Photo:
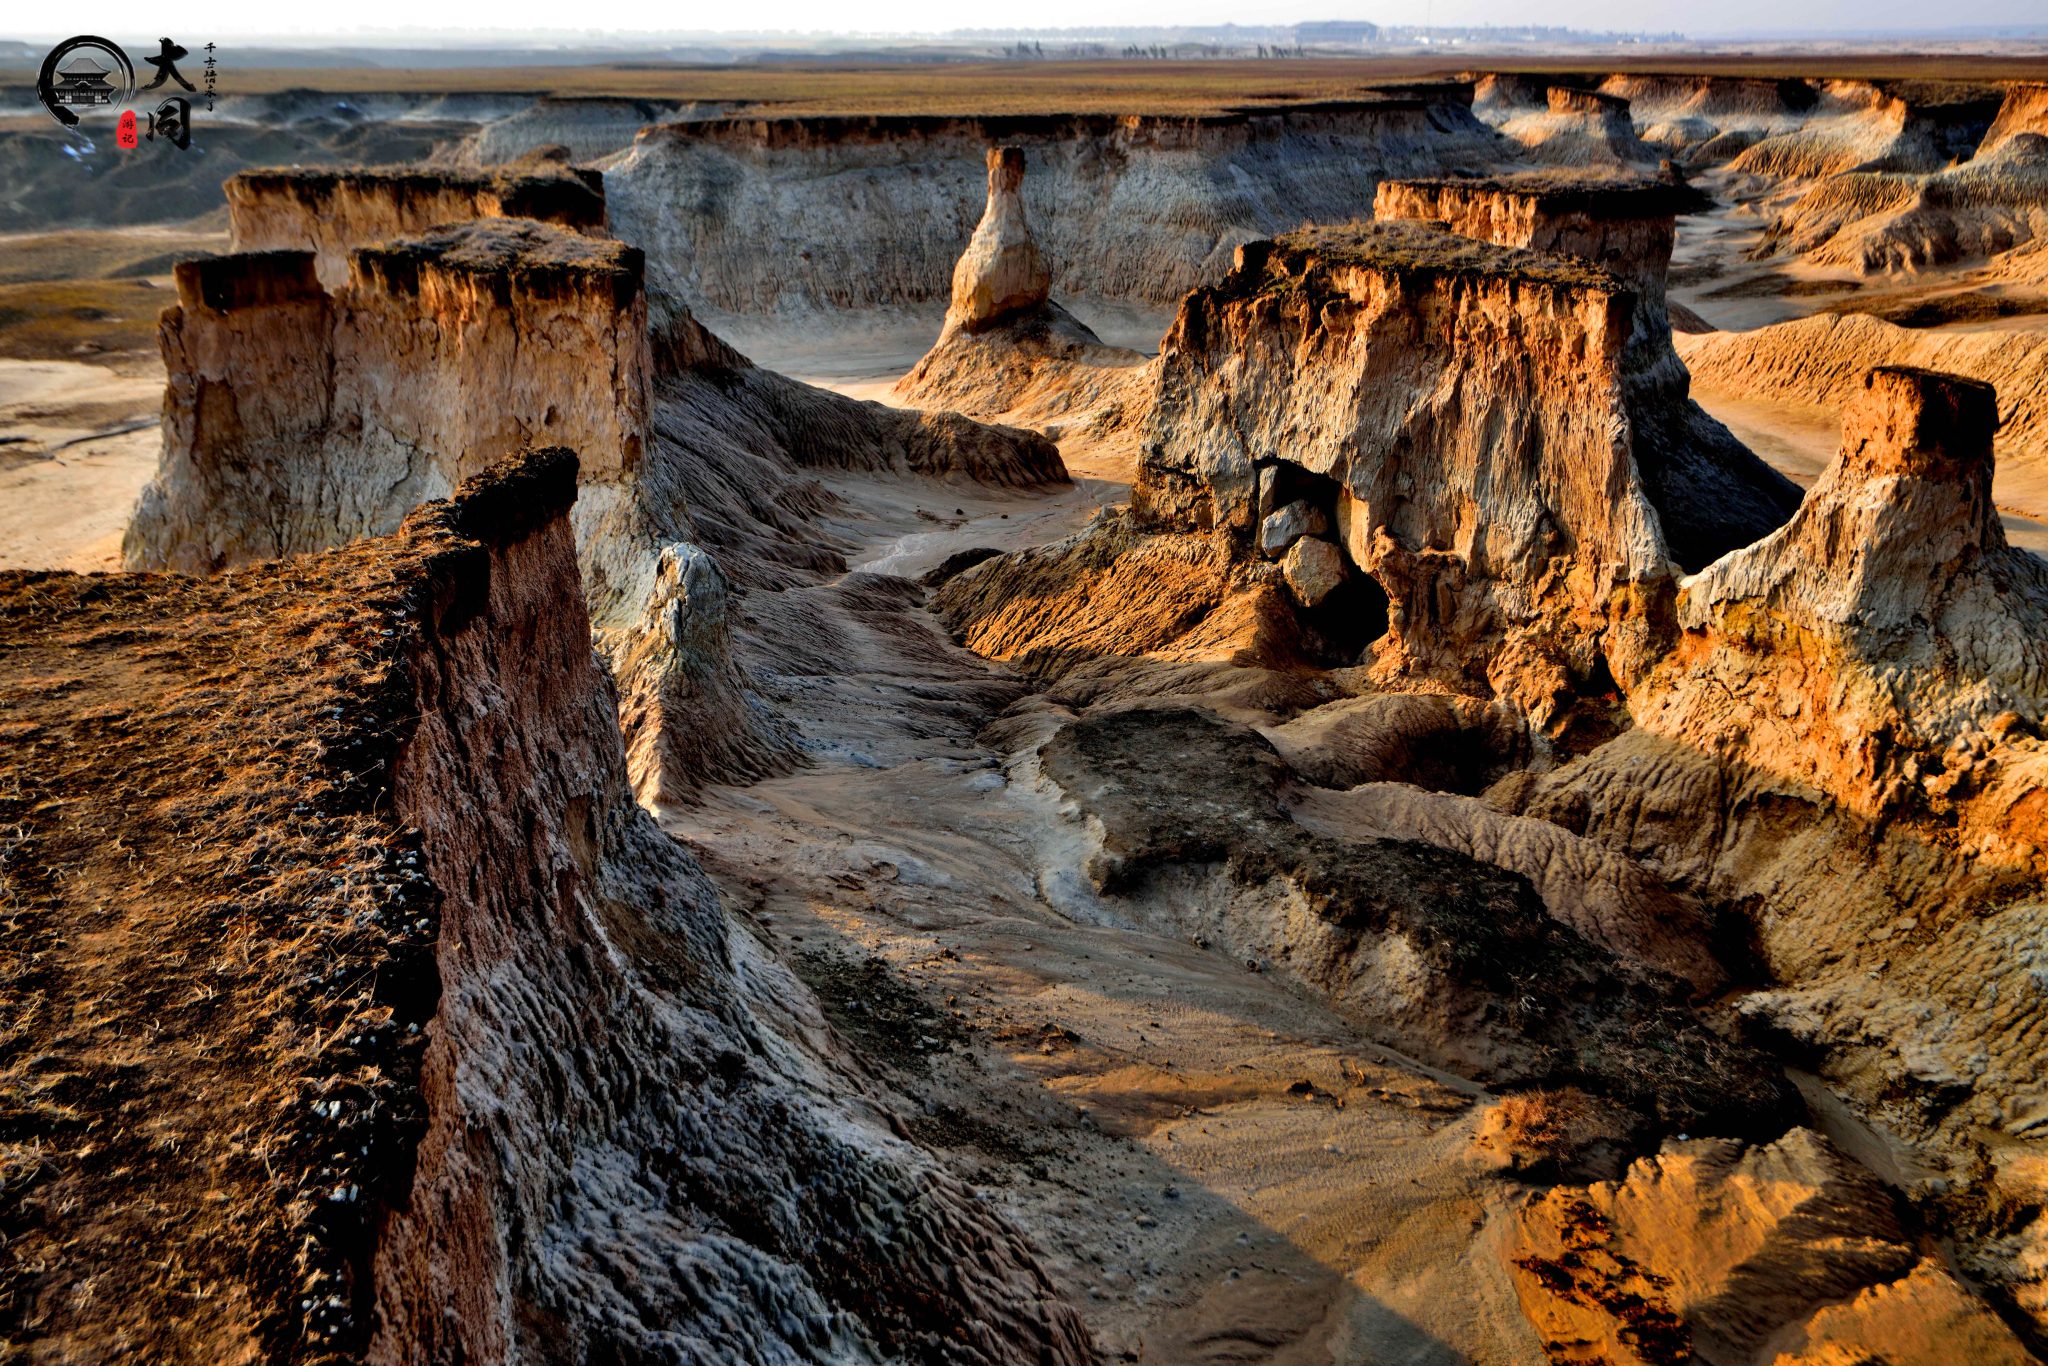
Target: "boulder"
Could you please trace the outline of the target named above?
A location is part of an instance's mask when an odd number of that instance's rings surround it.
[[[1330,531],[1328,515],[1304,501],[1296,500],[1273,512],[1261,521],[1259,535],[1260,550],[1267,558],[1280,559],[1298,539],[1305,536],[1322,536]]]
[[[1349,577],[1341,552],[1330,542],[1309,535],[1293,542],[1282,563],[1283,574],[1297,602],[1306,609],[1319,606]]]

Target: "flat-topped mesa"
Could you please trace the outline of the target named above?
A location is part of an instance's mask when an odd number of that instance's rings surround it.
[[[1870,371],[1843,412],[1843,447],[1787,527],[1688,580],[1680,596],[1681,645],[1631,700],[1638,724],[1658,734],[1804,784],[1868,818],[1935,815],[1972,851],[2033,859],[2048,845],[2048,806],[2038,796],[2048,759],[2029,735],[2048,715],[2048,565],[2008,546],[1992,497],[1996,392],[1982,382],[1904,366]]]
[[[715,570],[694,564],[696,534],[672,480],[644,479],[653,379],[640,250],[527,219],[485,218],[353,250],[345,280],[329,294],[320,287],[315,252],[283,251],[210,258],[177,266],[178,304],[164,311],[159,330],[168,377],[161,467],[140,497],[122,546],[128,568],[204,573],[247,562],[311,553],[395,531],[409,511],[528,446],[571,441],[584,454],[574,519],[595,637],[617,670],[637,786],[645,800],[676,800],[709,775],[758,776],[787,765],[783,745],[756,725],[725,643],[724,595]]]
[[[315,251],[320,280],[329,289],[339,288],[348,278],[350,252],[361,246],[450,224],[488,218],[518,218],[549,222],[586,236],[603,237],[607,230],[603,184],[600,174],[563,168],[494,171],[424,170],[413,168],[273,168],[239,172],[225,181],[233,251],[243,253],[282,249]]]
[[[1021,192],[1026,166],[1023,148],[999,147],[987,152],[988,194],[986,209],[953,273],[951,299],[944,329],[979,332],[1042,308],[1050,299],[1050,271],[1030,233]]]
[[[1504,246],[1528,248],[1597,265],[1629,282],[1637,301],[1622,365],[1638,470],[1661,519],[1673,559],[1695,569],[1776,529],[1799,504],[1800,490],[1754,455],[1689,398],[1690,376],[1673,348],[1665,290],[1677,216],[1707,208],[1712,202],[1679,179],[1628,174],[1551,171],[1469,180],[1388,181],[1380,186],[1375,203],[1376,217],[1431,219],[1462,235]]]
[[[238,563],[321,550],[361,537],[390,534],[414,505],[449,493],[463,479],[535,442],[569,441],[585,453],[585,483],[618,480],[638,466],[646,441],[648,366],[641,258],[637,249],[521,220],[480,220],[354,252],[344,285],[327,297],[316,280],[317,255],[304,251],[253,253],[182,263],[176,269],[179,303],[165,311],[159,329],[168,373],[163,464],[143,494],[123,546],[128,567],[202,573]]]
[[[1289,554],[1300,537],[1330,535],[1349,569],[1367,573],[1389,596],[1388,633],[1375,647],[1378,672],[1431,674],[1458,688],[1514,698],[1545,725],[1574,694],[1642,678],[1662,646],[1674,584],[1657,518],[1636,475],[1623,408],[1622,355],[1636,298],[1613,274],[1563,258],[1480,243],[1413,222],[1312,230],[1241,248],[1238,267],[1220,287],[1192,292],[1164,340],[1154,409],[1143,426],[1134,506],[1152,526],[1215,532],[1236,561]]]
[[[1417,219],[1440,222],[1452,232],[1490,242],[1567,256],[1602,266],[1627,281],[1638,295],[1639,313],[1633,341],[1653,314],[1661,319],[1677,217],[1711,207],[1711,199],[1679,180],[1632,174],[1535,171],[1488,178],[1388,180],[1378,187],[1373,216],[1382,219]]]

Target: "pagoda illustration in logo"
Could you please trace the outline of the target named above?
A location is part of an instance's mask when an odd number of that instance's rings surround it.
[[[67,128],[78,128],[81,115],[127,105],[135,90],[134,66],[123,49],[111,40],[91,35],[78,35],[56,46],[44,57],[35,86],[38,99],[58,123]]]
[[[81,53],[57,73],[59,79],[53,84],[52,95],[57,103],[73,108],[107,107],[113,103],[116,91],[108,79],[112,71],[99,65],[90,55]]]

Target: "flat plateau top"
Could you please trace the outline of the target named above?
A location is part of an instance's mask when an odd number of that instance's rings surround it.
[[[1546,212],[1586,211],[1612,217],[1675,215],[1700,212],[1712,207],[1712,199],[1690,186],[1650,176],[1551,169],[1544,169],[1490,177],[1406,179],[1388,182],[1433,191],[1494,194],[1533,200]]]
[[[563,276],[613,278],[629,284],[640,280],[644,262],[640,250],[616,240],[589,237],[544,223],[516,218],[485,218],[435,229],[357,249],[354,256],[366,265],[386,270],[402,265],[426,266],[478,275],[521,275],[539,273]]]
[[[2048,57],[1882,54],[1832,56],[1664,53],[1634,58],[1587,55],[1542,57],[1408,56],[1192,61],[767,61],[733,66],[628,61],[584,67],[542,67],[263,69],[237,71],[235,91],[253,95],[305,88],[337,93],[477,93],[589,95],[749,103],[762,115],[869,114],[944,114],[961,116],[1058,113],[1167,114],[1217,113],[1241,106],[1362,98],[1373,85],[1453,77],[1463,69],[1496,69],[1594,77],[1616,72],[1685,73],[1772,77],[1847,77],[1938,80],[2048,80]]]
[[[1295,278],[1319,267],[1348,266],[1418,275],[1454,275],[1510,279],[1524,282],[1586,288],[1612,294],[1625,292],[1625,286],[1610,274],[1594,266],[1538,252],[1499,246],[1449,233],[1427,223],[1396,220],[1307,229],[1281,237],[1271,244],[1263,279],[1277,274]]]

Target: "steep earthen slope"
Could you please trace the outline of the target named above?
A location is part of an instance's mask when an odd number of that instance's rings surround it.
[[[352,250],[348,283],[323,291],[310,250],[233,256],[179,266],[181,304],[166,312],[162,333],[170,379],[163,465],[140,499],[123,548],[130,566],[204,572],[234,563],[312,551],[392,530],[411,508],[531,441],[574,439],[590,452],[577,517],[586,586],[599,641],[620,677],[636,778],[647,801],[687,800],[701,781],[762,775],[792,762],[792,737],[752,699],[728,655],[721,568],[697,553],[689,500],[702,493],[733,533],[797,534],[814,493],[776,507],[776,495],[803,467],[970,479],[1010,486],[1065,479],[1054,447],[1038,435],[986,427],[951,414],[909,414],[848,400],[757,371],[672,306],[650,323],[638,250],[529,220],[492,217]]]
[[[21,805],[6,893],[42,947],[17,963],[6,1094],[43,1146],[9,1141],[7,1342],[80,1360],[140,1350],[156,1361],[432,1361],[628,1357],[1084,1362],[1093,1350],[1020,1239],[900,1132],[899,1101],[862,1078],[800,984],[727,923],[710,882],[632,801],[610,692],[590,650],[571,525],[576,458],[549,450],[487,473],[410,517],[398,535],[213,577],[7,575],[11,730],[9,801]]]
[[[614,232],[647,251],[661,285],[699,311],[753,314],[927,306],[946,300],[951,274],[984,208],[984,155],[989,146],[1020,146],[1033,167],[1023,195],[1056,289],[1065,298],[1099,296],[1170,305],[1191,287],[1222,278],[1237,244],[1313,221],[1343,221],[1364,215],[1379,177],[1490,168],[1502,154],[1497,138],[1473,119],[1462,87],[1435,87],[1338,105],[1250,110],[1209,117],[1101,116],[985,118],[907,117],[708,120],[651,127],[605,171]]]
[[[359,246],[479,218],[506,217],[545,221],[591,236],[605,236],[605,200],[601,181],[593,175],[560,169],[494,173],[445,171],[404,168],[339,170],[292,168],[241,172],[226,180],[233,251],[310,250],[316,254],[318,276],[330,290],[348,279],[350,251]]]
[[[1656,155],[1637,138],[1628,100],[1573,84],[1534,78],[1489,74],[1480,78],[1475,89],[1474,112],[1523,150],[1529,159],[1546,165],[1619,167],[1654,162]]]
[[[1907,275],[2011,254],[2002,264],[2013,277],[2048,282],[2048,261],[2039,255],[2038,245],[2048,234],[2048,135],[2022,130],[1967,163],[1926,174],[1860,169],[1829,176],[1774,219],[1754,254],[1763,257],[1784,251],[1818,267],[1852,271],[1858,275]]]
[[[1637,299],[1623,365],[1637,468],[1660,518],[1673,558],[1694,569],[1773,530],[1788,517],[1799,502],[1798,488],[1762,462],[1689,398],[1690,377],[1672,347],[1665,291],[1677,216],[1704,208],[1711,202],[1676,179],[1536,173],[1469,181],[1388,181],[1378,191],[1376,217],[1434,220],[1467,237],[1579,259],[1612,271],[1630,285]]]
[[[1808,182],[1855,169],[1931,173],[1971,154],[1997,115],[2003,96],[1997,88],[1945,82],[1873,82],[1857,80],[1827,80],[1818,83],[1818,97],[1798,129],[1762,138],[1740,154],[1728,167],[1732,175]]]

